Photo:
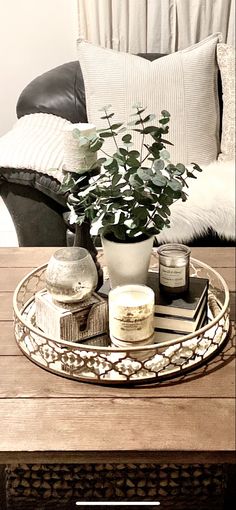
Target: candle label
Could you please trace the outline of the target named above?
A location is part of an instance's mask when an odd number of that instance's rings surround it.
[[[121,340],[132,341],[138,341],[146,339],[150,337],[153,333],[153,315],[151,315],[143,319],[137,320],[131,320],[123,318],[122,321],[120,318],[112,317],[111,326],[110,330],[112,335]]]
[[[154,294],[153,290],[147,287],[138,285],[128,285],[118,288],[112,289],[109,295],[109,328],[111,338],[127,342],[139,342],[148,339],[154,333]]]
[[[185,286],[186,282],[186,266],[180,267],[172,267],[168,266],[160,265],[160,284],[161,284],[167,287],[181,287]]]

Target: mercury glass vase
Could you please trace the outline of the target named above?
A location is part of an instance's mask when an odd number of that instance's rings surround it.
[[[47,290],[51,295],[54,301],[57,301],[63,303],[73,303],[85,300],[90,297],[97,285],[98,279],[97,270],[94,262],[90,254],[85,248],[77,247],[68,247],[66,248],[61,248],[54,253],[49,261],[46,271],[45,277]]]

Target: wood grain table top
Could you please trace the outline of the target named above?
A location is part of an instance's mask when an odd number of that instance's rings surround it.
[[[55,248],[0,248],[0,463],[85,462],[149,462],[162,463],[169,462],[192,463],[196,462],[219,463],[235,463],[235,337],[233,328],[222,351],[203,367],[193,371],[184,377],[151,385],[132,387],[116,387],[78,382],[55,375],[35,365],[22,354],[15,341],[12,322],[13,310],[12,306],[13,292],[18,282],[32,269],[48,261]],[[223,276],[230,290],[232,325],[235,320],[235,248],[192,248],[192,256],[212,266]]]

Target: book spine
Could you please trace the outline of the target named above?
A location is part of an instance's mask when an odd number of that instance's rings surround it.
[[[190,333],[196,330],[206,317],[207,315],[207,300],[205,299],[199,311],[199,317],[194,320],[190,318],[180,317],[164,316],[154,313],[154,325],[155,331],[158,327],[158,329],[163,329],[169,331],[173,331],[186,333]]]
[[[199,310],[204,299],[207,299],[207,287],[199,300],[196,305],[195,309],[190,308],[186,302],[186,305],[181,307],[176,308],[169,305],[161,305],[158,303],[155,304],[155,309],[154,307],[155,314],[157,314],[161,316],[166,316],[178,318],[184,318],[192,320],[197,316]]]

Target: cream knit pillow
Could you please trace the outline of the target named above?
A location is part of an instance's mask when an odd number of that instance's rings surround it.
[[[100,119],[102,112],[98,110],[107,104],[112,104],[112,111],[116,113],[113,118],[114,122],[126,122],[132,120],[128,117],[135,111],[131,107],[138,102],[147,107],[147,113],[155,113],[159,117],[161,110],[168,110],[171,115],[169,139],[174,145],[170,150],[172,163],[182,162],[189,165],[192,161],[207,164],[216,159],[219,152],[219,107],[217,81],[216,46],[220,38],[220,34],[213,34],[201,42],[183,50],[158,59],[152,62],[137,56],[126,53],[101,48],[84,41],[78,41],[78,56],[82,69],[85,86],[86,100],[88,120],[99,128],[107,127],[105,121]],[[107,139],[103,147],[110,155],[116,151],[111,139]],[[140,135],[134,133],[134,148],[140,148]]]
[[[217,58],[221,76],[222,83],[223,105],[222,128],[221,149],[221,153],[219,156],[219,160],[231,160],[235,158],[235,49],[229,45],[221,43],[217,45]]]
[[[26,169],[50,175],[60,182],[64,180],[63,165],[64,161],[63,140],[63,131],[65,127],[72,124],[68,120],[51,114],[39,113],[35,113],[24,116],[17,120],[12,129],[0,138],[0,167],[12,169]]]

